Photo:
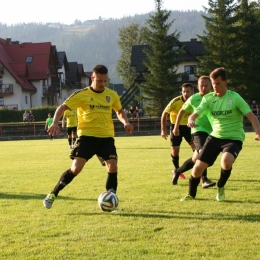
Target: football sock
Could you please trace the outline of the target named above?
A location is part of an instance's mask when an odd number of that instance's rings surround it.
[[[171,154],[172,161],[175,167],[175,169],[179,168],[179,156],[172,156]]]
[[[181,166],[177,169],[176,170],[177,173],[183,173],[191,169],[193,169],[191,168],[195,165],[194,164],[192,160],[192,158],[187,159],[185,162],[184,162],[182,166]]]
[[[189,195],[195,198],[196,197],[197,189],[198,186],[200,182],[200,177],[196,178],[195,178],[191,175],[190,179],[189,180]]]
[[[225,170],[221,168],[221,171],[219,180],[217,184],[218,187],[224,187],[231,174],[231,172],[232,168],[228,170]]]
[[[106,190],[112,189],[111,188],[115,190],[116,193],[118,183],[117,178],[117,173],[109,173],[108,171],[108,174],[106,182]]]
[[[66,171],[61,175],[60,179],[54,189],[51,193],[55,194],[56,197],[60,191],[73,180],[74,176],[75,177],[77,176],[73,174],[70,169]]]
[[[72,138],[68,138],[68,142],[70,146],[72,143]]]
[[[202,175],[202,179],[205,177],[207,177],[207,168],[203,171]]]

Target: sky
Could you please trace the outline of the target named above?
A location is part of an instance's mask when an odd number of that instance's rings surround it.
[[[136,14],[145,14],[155,10],[155,0],[91,0],[93,1],[87,0],[68,1],[60,0],[45,0],[41,1],[33,0],[23,0],[21,1],[2,1],[1,8],[0,23],[9,25],[23,23],[32,23],[30,22],[40,23],[57,22],[67,24],[72,24],[76,19],[82,21],[97,19],[101,17],[105,19],[110,18],[120,18],[129,16],[133,16]],[[194,10],[202,11],[204,10],[202,6],[208,7],[208,0],[163,0],[162,9],[183,11]]]

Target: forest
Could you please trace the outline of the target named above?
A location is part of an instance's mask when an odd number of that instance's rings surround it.
[[[58,51],[65,51],[69,62],[77,62],[84,65],[84,71],[91,71],[94,66],[99,63],[106,65],[109,70],[109,75],[111,83],[118,84],[123,82],[117,74],[116,69],[117,61],[120,57],[121,51],[118,46],[119,36],[119,29],[128,26],[133,23],[144,25],[150,14],[130,16],[119,19],[115,19],[111,18],[107,20],[83,21],[75,20],[74,24],[69,25],[63,24],[54,24],[48,23],[44,24],[32,23],[27,24],[23,23],[9,26],[0,22],[0,38],[5,38],[10,37],[12,41],[27,42],[50,42],[55,45]],[[180,33],[179,41],[188,41],[192,38],[197,38],[197,35],[202,35],[205,28],[204,20],[201,15],[206,15],[206,13],[193,10],[191,11],[172,11],[169,20],[174,22],[168,34],[176,32]]]

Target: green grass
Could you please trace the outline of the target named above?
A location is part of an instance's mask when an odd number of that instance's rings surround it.
[[[260,167],[259,142],[254,141],[254,133],[247,133],[243,148],[235,164],[230,178],[226,186],[226,202],[215,201],[216,188],[203,189],[199,186],[196,201],[180,202],[181,198],[188,193],[188,179],[179,181],[177,186],[171,186],[171,172],[173,168],[170,158],[170,144],[159,136],[125,137],[116,137],[116,144],[119,157],[119,181],[118,192],[120,213],[105,213],[98,208],[97,201],[99,194],[105,190],[106,170],[95,157],[90,160],[78,177],[61,192],[52,209],[48,210],[42,206],[42,201],[54,186],[63,172],[70,167],[68,143],[66,139],[27,141],[11,141],[1,142],[0,159],[1,163],[0,200],[0,259],[117,259],[163,259],[226,259],[230,260],[245,259],[260,259],[260,223],[259,200],[260,180],[259,171]],[[219,176],[220,158],[208,171],[209,178],[216,181]],[[181,163],[191,155],[191,151],[187,144],[183,142],[180,157]],[[187,171],[186,178],[191,174]]]

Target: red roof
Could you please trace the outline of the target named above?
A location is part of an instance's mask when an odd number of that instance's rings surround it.
[[[52,53],[52,47],[50,42],[40,43],[12,43],[10,39],[5,40],[0,38],[0,61],[4,66],[16,80],[18,84],[20,84],[23,89],[27,90],[36,91],[36,87],[31,83],[31,80],[37,80],[46,79],[48,76],[48,74],[54,72],[55,64]],[[32,58],[31,62],[26,62],[27,56]],[[50,72],[50,67],[52,68]]]

